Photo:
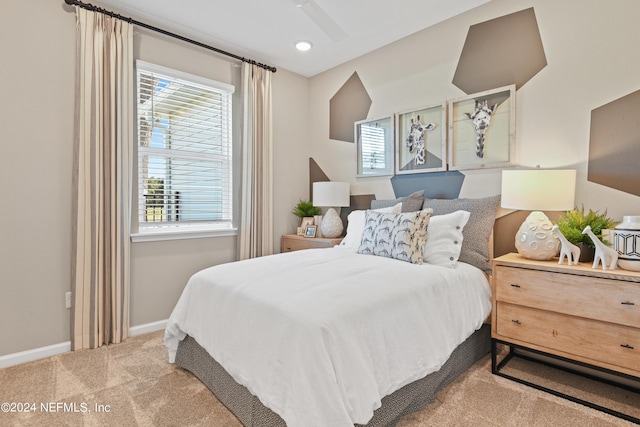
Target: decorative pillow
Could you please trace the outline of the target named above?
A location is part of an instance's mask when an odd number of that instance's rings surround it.
[[[498,208],[500,204],[500,195],[490,197],[475,199],[425,199],[423,206],[424,209],[430,208],[433,209],[433,215],[442,215],[460,210],[464,210],[470,212],[470,217],[463,231],[463,241],[459,260],[475,266],[480,269],[488,273],[492,272],[489,260],[489,241]]]
[[[352,250],[353,252],[357,252],[362,236],[363,231],[365,227],[365,210],[353,210],[347,217],[347,231],[345,236],[341,243],[338,246]],[[389,207],[377,209],[376,212],[387,213],[401,213],[402,203],[397,203],[396,205]]]
[[[427,233],[427,238],[423,255],[423,261],[430,264],[452,267],[456,265],[460,255],[463,241],[463,230],[469,219],[470,215],[468,211],[460,210],[449,214],[431,216]]]
[[[371,209],[377,209],[392,206],[400,202],[402,203],[402,208],[401,212],[413,212],[421,210],[423,205],[424,199],[424,190],[420,190],[411,194],[407,196],[391,200],[371,200]]]
[[[366,211],[365,218],[365,226],[360,245],[357,253],[388,257],[417,264],[422,264],[424,247],[427,236],[427,231],[432,210],[426,209],[420,211],[396,214],[382,213],[371,210]]]

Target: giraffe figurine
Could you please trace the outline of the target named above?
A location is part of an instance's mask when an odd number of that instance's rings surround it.
[[[595,253],[592,268],[597,268],[599,262],[602,262],[602,270],[615,270],[618,258],[618,252],[604,244],[593,232],[590,226],[586,226],[582,233],[583,234],[587,234],[593,242],[595,246]]]
[[[552,233],[555,232],[561,243],[560,253],[559,260],[558,264],[562,264],[565,257],[567,259],[568,265],[577,265],[579,260],[581,251],[579,247],[569,242],[563,234],[559,230],[558,225],[554,225],[552,228]]]

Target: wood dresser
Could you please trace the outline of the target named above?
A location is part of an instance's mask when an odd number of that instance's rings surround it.
[[[335,238],[309,238],[302,236],[293,234],[289,235],[281,235],[281,252],[288,252],[305,249],[320,248],[329,248],[338,245],[342,241],[343,237]]]
[[[593,269],[590,263],[571,266],[558,264],[558,260],[544,261],[530,260],[512,253],[494,259],[492,282],[493,292],[492,331],[492,371],[497,374],[517,348],[528,349],[609,372],[613,372],[634,379],[640,379],[640,272],[619,269],[603,271],[601,267]],[[497,364],[496,343],[506,344],[509,348],[509,354],[501,363]]]

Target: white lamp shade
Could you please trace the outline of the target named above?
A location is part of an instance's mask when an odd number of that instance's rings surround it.
[[[313,205],[320,207],[346,207],[350,205],[350,187],[349,183],[343,182],[335,182],[328,181],[324,182],[313,182]]]
[[[552,211],[562,211],[574,209],[576,170],[549,170],[535,169],[533,170],[503,170],[502,177],[501,204],[503,208],[525,210]]]

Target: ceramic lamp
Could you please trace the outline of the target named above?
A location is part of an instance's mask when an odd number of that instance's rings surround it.
[[[534,170],[503,170],[502,175],[501,204],[503,208],[526,210],[533,210],[520,227],[515,237],[515,246],[519,253],[526,258],[532,259],[545,260],[551,259],[558,254],[560,243],[559,239],[552,231],[553,224],[542,211],[565,211],[574,208],[576,170],[548,170],[536,169]]]
[[[324,216],[320,225],[320,232],[324,237],[333,238],[340,236],[344,228],[342,221],[335,208],[345,207],[350,205],[350,199],[349,184],[344,182],[334,182],[328,181],[324,182],[313,182],[313,205],[320,207],[329,207]]]

